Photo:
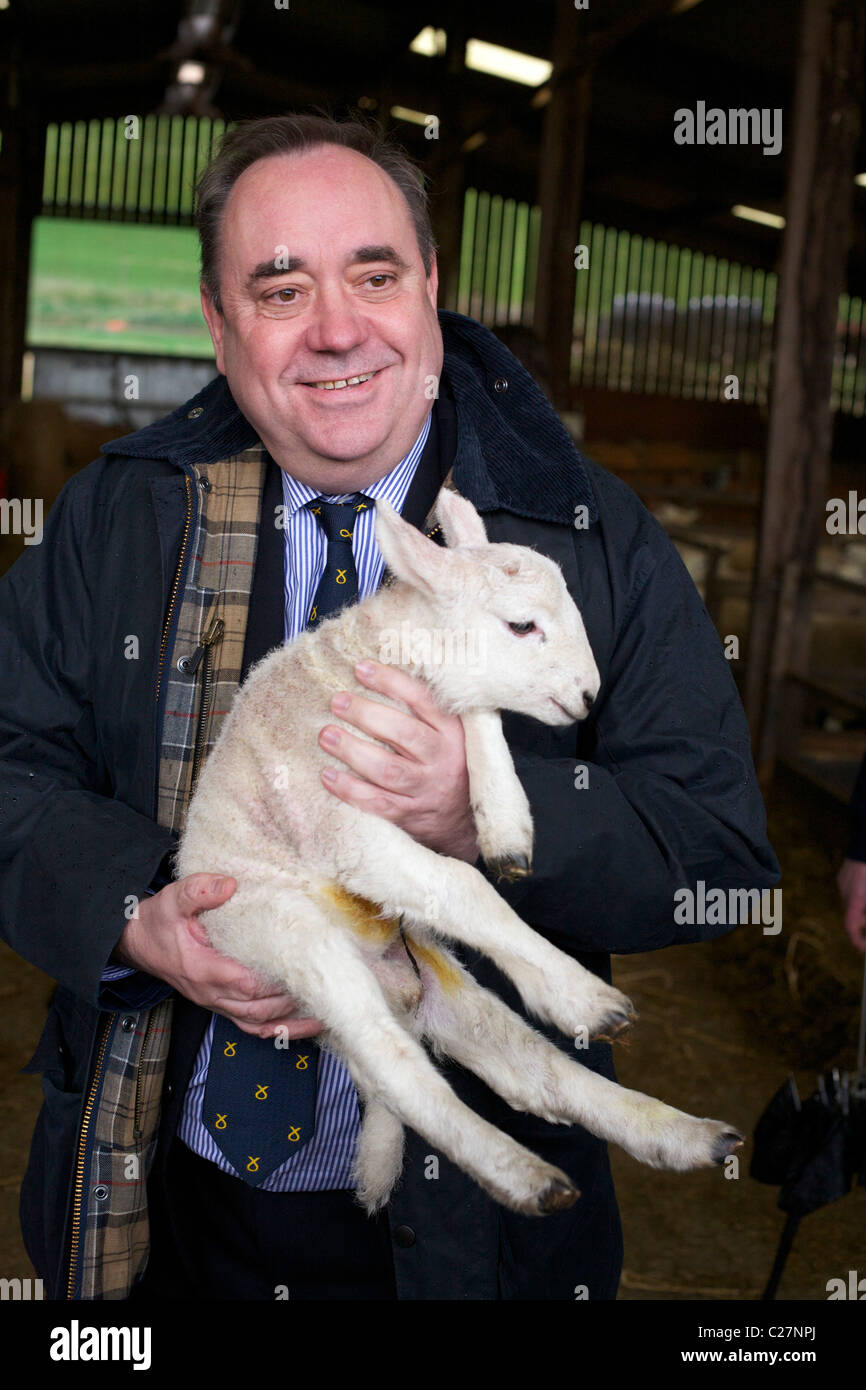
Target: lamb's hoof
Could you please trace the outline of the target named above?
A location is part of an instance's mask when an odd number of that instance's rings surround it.
[[[719,1165],[723,1164],[726,1158],[744,1145],[745,1136],[736,1131],[727,1130],[716,1138],[713,1144],[711,1153],[712,1161]]]
[[[621,1038],[638,1020],[639,1016],[633,1006],[629,1004],[627,1013],[620,1008],[613,1010],[605,1016],[598,1029],[592,1036],[591,1040],[611,1043]]]
[[[580,1198],[580,1192],[566,1179],[554,1179],[549,1184],[539,1195],[537,1199],[537,1206],[538,1214],[548,1214],[569,1208]]]
[[[531,876],[532,872],[530,858],[522,854],[498,858],[488,861],[488,866],[491,872],[496,874],[498,883],[504,879],[510,882],[514,882]]]

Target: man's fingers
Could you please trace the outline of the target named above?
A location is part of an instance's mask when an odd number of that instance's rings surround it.
[[[239,1020],[252,1025],[260,1026],[267,1023],[273,1026],[287,1018],[297,1018],[299,1006],[297,1001],[284,993],[273,994],[253,999],[229,990],[215,990],[213,994],[213,1007],[218,1012],[224,1012]]]
[[[420,763],[428,763],[435,754],[439,731],[432,728],[414,713],[407,713],[392,705],[351,694],[345,707],[339,707],[340,697],[347,693],[338,691],[331,703],[332,712],[342,719],[394,748],[404,755]],[[323,745],[340,756],[344,756],[339,748],[339,740],[346,741],[352,737],[335,725],[327,725],[328,732],[337,736],[338,742]],[[356,740],[363,744],[366,740]]]
[[[434,728],[438,728],[448,717],[436,703],[426,683],[393,665],[369,661],[355,666],[355,674],[361,683],[369,688],[405,703],[416,715]],[[372,668],[368,675],[362,668],[366,665]]]
[[[413,797],[423,785],[421,764],[400,756],[369,741],[357,738],[333,725],[328,725],[321,731],[319,741],[324,750],[336,757],[374,789],[378,788],[396,796]],[[326,742],[326,733],[332,730],[337,734],[336,742]]]
[[[240,1030],[250,1035],[269,1038],[273,1036],[275,1043],[281,1037],[291,1040],[307,1037],[312,1037],[321,1032],[324,1026],[320,1019],[301,1019],[285,1018],[276,1023],[264,1025],[258,1025],[246,1023],[235,1017],[231,1019]]]

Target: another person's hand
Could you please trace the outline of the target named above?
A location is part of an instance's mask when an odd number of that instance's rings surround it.
[[[312,1037],[324,1026],[319,1019],[297,1016],[298,1002],[239,963],[209,947],[197,913],[217,907],[229,899],[237,888],[236,880],[197,873],[171,883],[157,893],[140,901],[137,916],[128,921],[112,958],[165,981],[190,1000],[233,1021],[244,1033],[265,1037],[281,1035],[290,1038]]]
[[[471,809],[463,727],[459,717],[440,710],[424,682],[393,666],[373,662],[371,676],[356,667],[356,675],[372,690],[404,702],[412,711],[408,714],[390,705],[343,691],[336,694],[330,707],[338,716],[391,747],[387,748],[354,736],[336,725],[325,725],[319,735],[320,745],[359,776],[338,769],[330,782],[323,771],[323,784],[335,795],[350,804],[391,821],[423,845],[440,853],[474,863],[480,853]],[[349,700],[345,709],[337,708],[342,695]],[[335,741],[328,743],[328,734],[335,734]]]
[[[853,945],[861,952],[866,952],[866,862],[845,859],[838,875],[837,880],[839,891],[845,905],[845,929]]]

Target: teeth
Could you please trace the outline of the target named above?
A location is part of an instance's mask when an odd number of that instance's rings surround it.
[[[372,378],[375,373],[371,372],[366,374],[346,379],[341,379],[334,381],[308,383],[320,390],[330,390],[341,389],[347,386],[353,386],[364,382]]]

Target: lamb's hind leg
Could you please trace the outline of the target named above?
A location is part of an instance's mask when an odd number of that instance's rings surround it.
[[[323,1042],[344,1059],[359,1090],[413,1129],[464,1169],[499,1202],[526,1215],[544,1214],[572,1205],[579,1195],[568,1176],[530,1152],[477,1115],[459,1099],[423,1049],[394,1016],[380,986],[344,927],[337,925],[311,901],[302,927],[294,921],[285,933],[280,932],[281,903],[276,899],[269,910],[270,972],[295,992],[312,1015],[326,1024]],[[374,1173],[360,1173],[361,1189],[374,1207],[382,1204],[388,1196]],[[362,1142],[361,1162],[376,1155],[376,1135]],[[384,1141],[393,1145],[396,1132],[392,1128]],[[395,1178],[393,1149],[388,1160]],[[382,1121],[382,1114],[373,1114],[374,1125]]]
[[[595,1135],[616,1143],[638,1160],[653,1167],[683,1170],[720,1163],[742,1143],[742,1137],[732,1126],[708,1118],[698,1119],[639,1092],[630,1091],[578,1064],[531,1027],[494,994],[480,986],[444,951],[453,972],[460,975],[460,988],[444,989],[430,981],[416,1019],[416,1030],[429,1038],[436,1051],[449,1056],[479,1076],[515,1110],[531,1112],[551,1122],[579,1123]]]
[[[618,990],[597,978],[526,925],[472,865],[428,850],[392,824],[378,817],[369,853],[359,854],[357,848],[367,827],[354,824],[354,836],[347,833],[346,842],[352,846],[352,862],[340,862],[335,854],[332,872],[347,889],[382,906],[385,913],[422,924],[436,933],[482,950],[514,982],[529,1010],[574,1037],[585,1028],[590,1037],[614,1036],[628,1026],[635,1015],[629,1000]]]

